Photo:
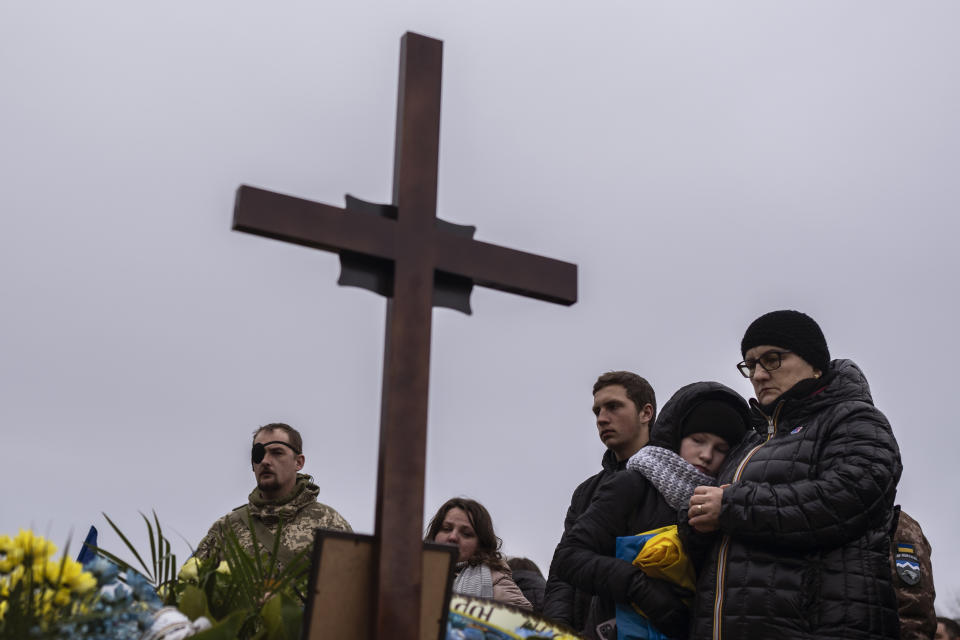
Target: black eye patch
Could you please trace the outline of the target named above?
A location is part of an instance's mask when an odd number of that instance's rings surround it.
[[[257,464],[263,461],[266,454],[266,445],[272,445],[274,444],[283,445],[291,449],[294,453],[299,455],[300,452],[293,447],[289,443],[281,441],[272,441],[265,443],[255,443],[252,448],[251,455],[251,460],[253,464]]]

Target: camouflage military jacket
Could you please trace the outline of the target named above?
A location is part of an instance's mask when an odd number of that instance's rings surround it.
[[[934,606],[935,592],[931,566],[931,548],[917,521],[904,512],[900,511],[897,528],[892,540],[891,564],[901,626],[901,640],[933,639],[937,624]]]
[[[271,545],[264,550],[269,553],[279,525],[282,521],[282,528],[278,561],[282,566],[284,556],[290,557],[311,546],[314,540],[314,531],[318,528],[349,532],[353,531],[346,520],[334,509],[317,501],[319,487],[313,483],[310,475],[298,474],[296,488],[288,497],[273,501],[264,500],[256,487],[250,494],[247,505],[242,506],[217,520],[197,547],[195,556],[202,559],[214,556],[222,558],[224,533],[228,528],[233,531],[242,547],[252,555],[255,535],[248,522],[248,513],[253,522],[255,529],[266,530],[271,537]],[[262,535],[256,538],[261,549],[265,546]]]

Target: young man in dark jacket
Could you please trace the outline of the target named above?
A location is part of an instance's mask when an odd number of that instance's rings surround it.
[[[599,484],[613,473],[623,470],[628,459],[647,443],[656,412],[656,397],[648,381],[634,373],[625,371],[616,371],[602,374],[593,386],[593,408],[599,437],[607,448],[602,460],[602,470],[579,485],[574,492],[564,522],[564,533],[570,530],[576,520],[588,507]],[[555,561],[551,563],[544,601],[543,616],[582,632],[594,630],[587,628],[590,604],[594,594],[576,589],[556,576]]]

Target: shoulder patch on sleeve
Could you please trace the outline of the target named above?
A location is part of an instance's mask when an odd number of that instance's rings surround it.
[[[915,585],[920,581],[921,575],[921,566],[915,551],[915,545],[909,543],[895,542],[895,562],[897,574],[904,583],[911,586]]]

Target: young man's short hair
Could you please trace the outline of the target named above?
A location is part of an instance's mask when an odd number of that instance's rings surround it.
[[[538,575],[543,579],[543,575],[541,571],[534,561],[525,557],[510,557],[507,562],[508,565],[512,571],[530,571]]]
[[[653,410],[650,421],[651,424],[655,422],[657,408],[654,390],[647,380],[634,373],[627,371],[610,371],[599,376],[593,387],[593,395],[603,388],[612,385],[620,385],[625,388],[627,396],[635,405],[638,412],[642,410],[644,405],[650,404]]]
[[[937,617],[937,624],[944,624],[944,629],[952,640],[960,637],[960,623],[959,623],[953,619],[945,617]]]

